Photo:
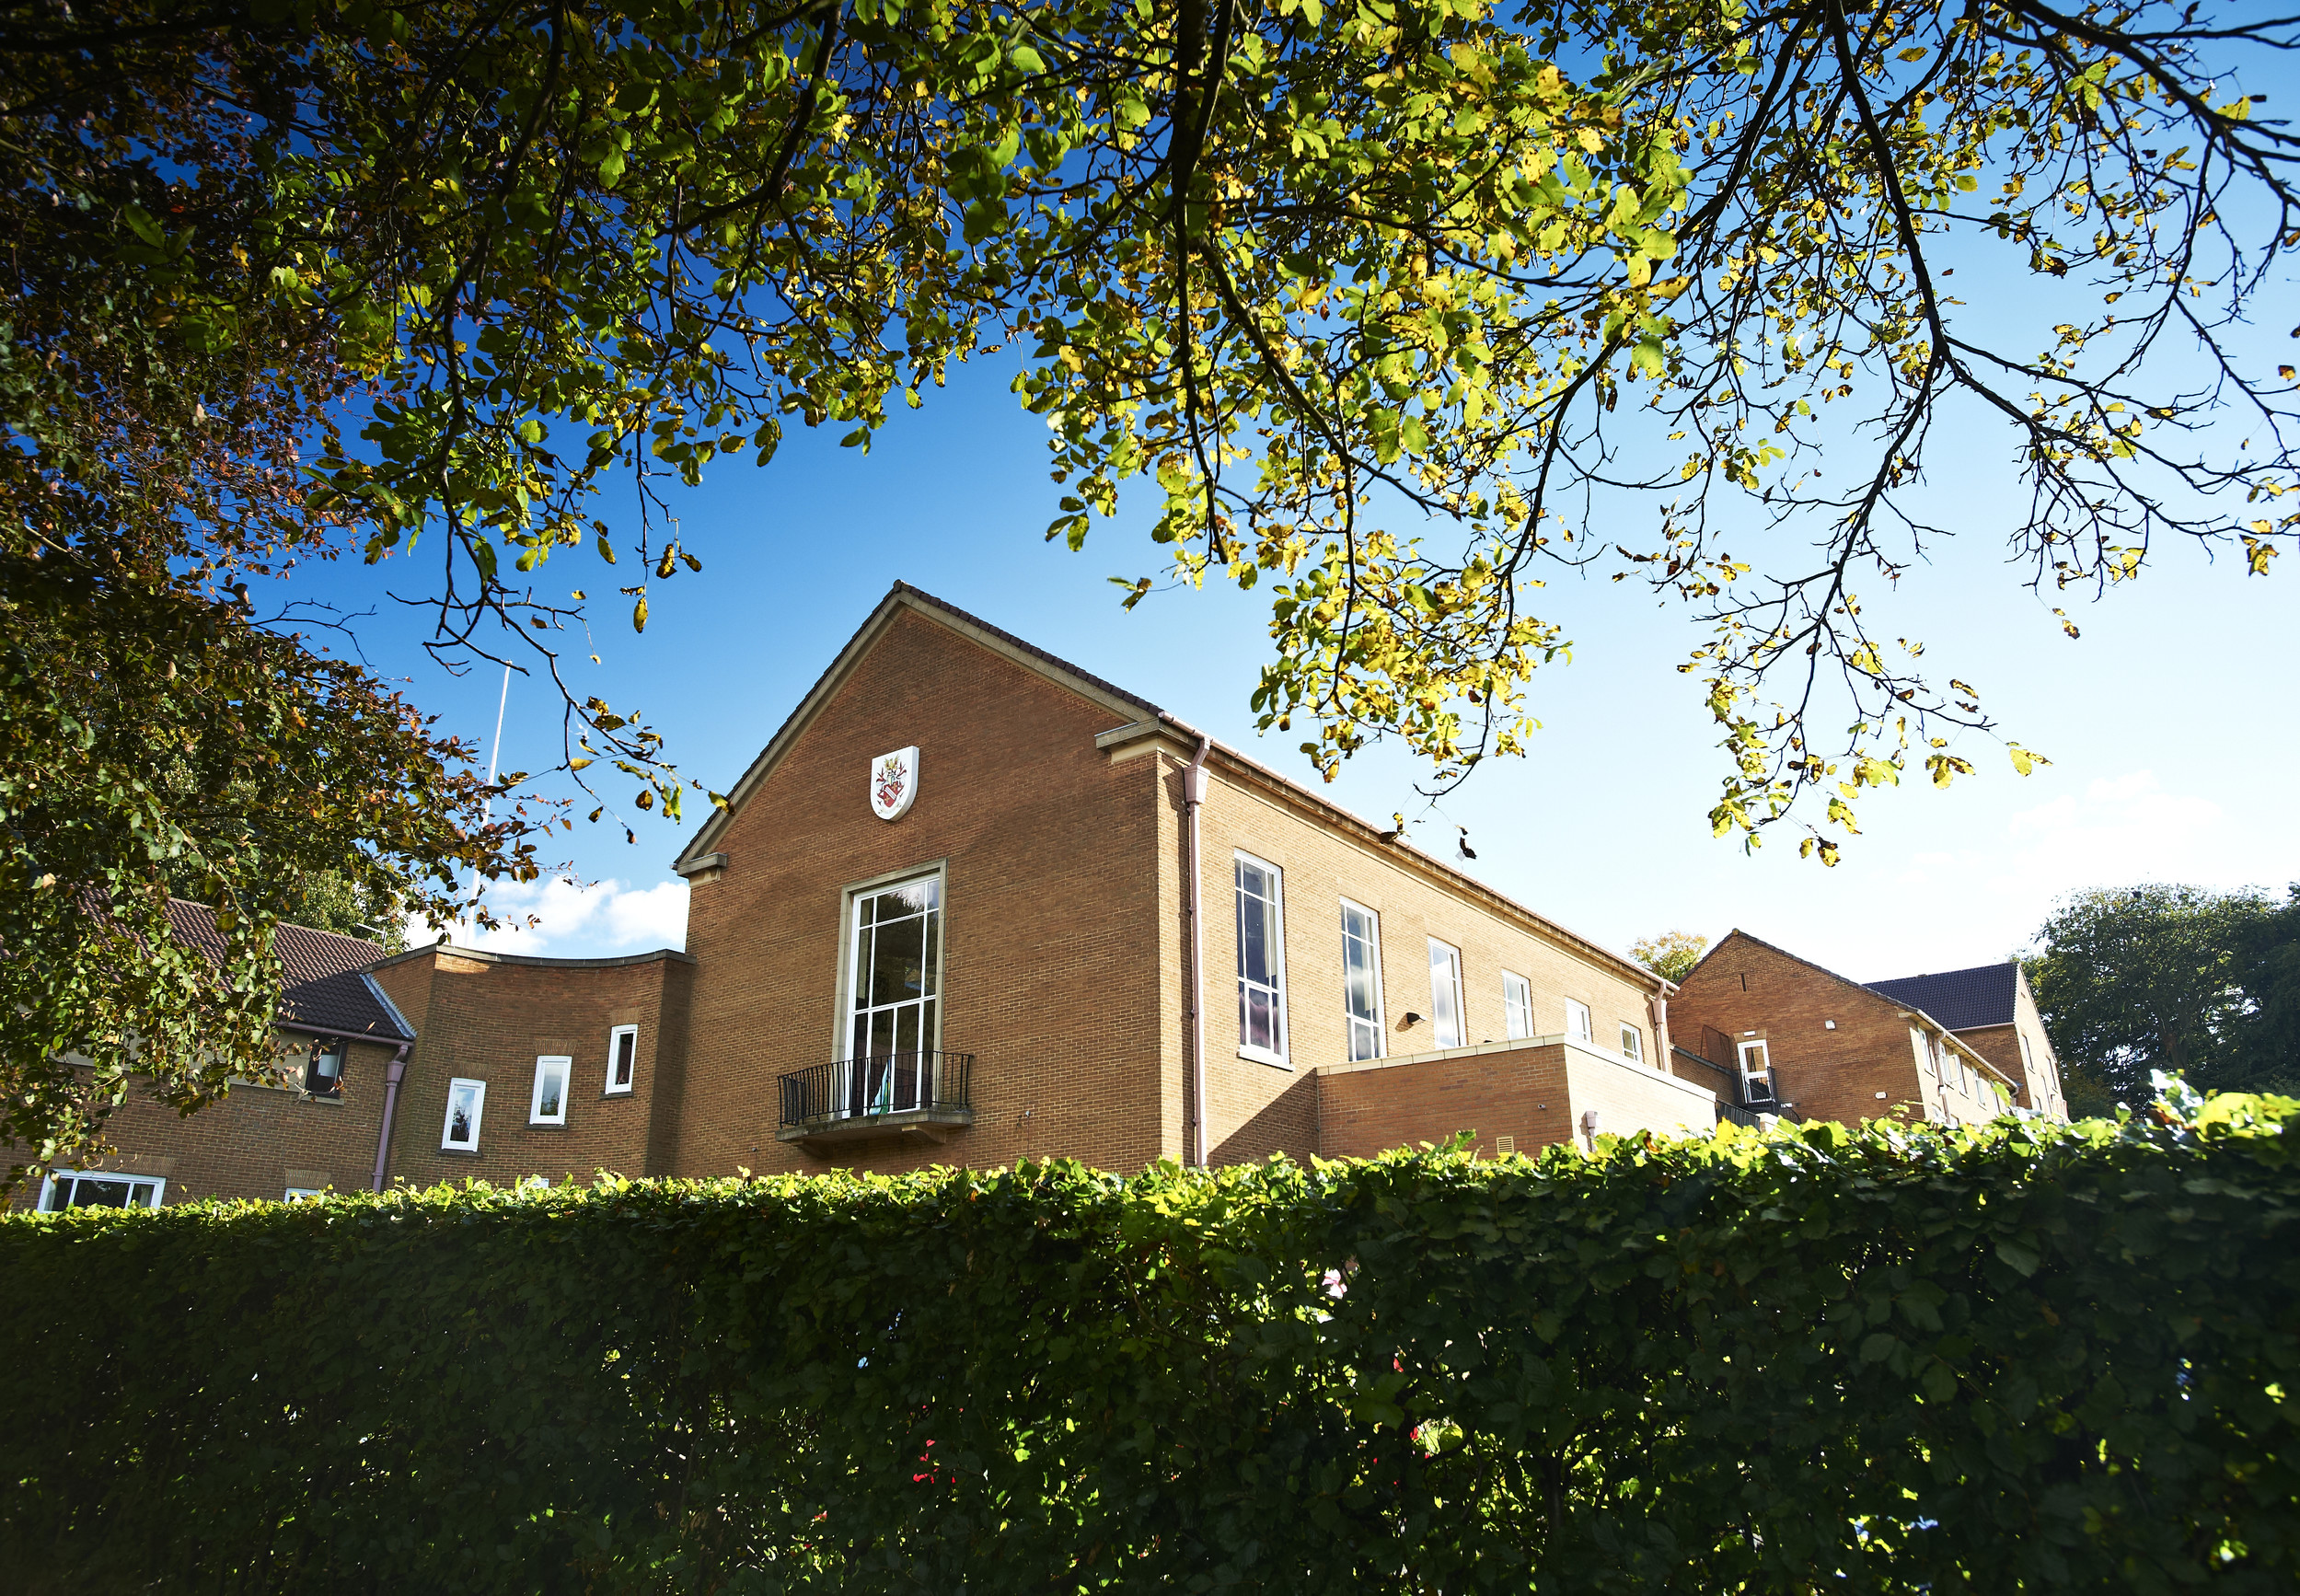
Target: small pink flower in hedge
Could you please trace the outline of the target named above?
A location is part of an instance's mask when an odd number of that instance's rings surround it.
[[[1323,1273],[1322,1283],[1323,1289],[1331,1299],[1338,1300],[1346,1295],[1347,1289],[1341,1269],[1330,1268]]]

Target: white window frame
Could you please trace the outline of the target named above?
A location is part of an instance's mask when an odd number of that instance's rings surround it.
[[[844,1061],[854,1058],[854,1013],[859,989],[864,978],[861,966],[861,927],[859,920],[859,904],[865,899],[897,888],[931,880],[935,885],[935,943],[932,1004],[933,1021],[930,1034],[922,1029],[919,1052],[936,1055],[942,1050],[942,1026],[946,1003],[946,965],[950,928],[950,887],[946,860],[938,860],[849,885],[842,890],[838,998],[833,1022],[832,1058]]]
[[[1433,937],[1429,938],[1433,1043],[1440,1050],[1465,1046],[1467,1035],[1466,1010],[1462,953],[1459,947]],[[1455,1035],[1450,1042],[1444,1035],[1446,999],[1450,999]]]
[[[1381,959],[1381,918],[1378,912],[1346,897],[1340,899],[1343,942],[1343,989],[1346,1057],[1351,1063],[1379,1060],[1386,1056],[1386,1025]],[[1369,954],[1373,1014],[1370,1017],[1358,1015],[1350,1007],[1348,950],[1353,934],[1348,926],[1351,914],[1362,916],[1368,928],[1365,936],[1357,939],[1365,943]],[[1370,1026],[1371,1051],[1361,1058],[1358,1050],[1359,1026]]]
[[[441,1150],[460,1152],[478,1152],[482,1125],[487,1081],[475,1078],[452,1078],[448,1083],[446,1109],[443,1123]],[[467,1087],[474,1089],[469,1139],[463,1143],[451,1139],[457,1091]]]
[[[542,1055],[536,1058],[530,1108],[529,1125],[563,1126],[567,1123],[567,1112],[572,1080],[572,1058],[562,1055]],[[545,1084],[550,1070],[555,1067],[559,1075],[558,1108],[556,1114],[546,1114],[544,1110]]]
[[[639,1025],[627,1024],[612,1027],[608,1041],[607,1070],[604,1095],[630,1094],[635,1088]],[[631,1079],[618,1084],[617,1081],[618,1064],[622,1040],[628,1036],[631,1040]]]
[[[1248,1060],[1289,1069],[1290,1027],[1288,1019],[1283,868],[1242,850],[1233,852],[1233,901],[1237,977],[1236,989],[1241,1005],[1238,1056]],[[1271,993],[1275,1050],[1248,1043],[1244,1013],[1245,994],[1249,984],[1245,970],[1244,889],[1237,880],[1236,869],[1241,862],[1269,873],[1272,893],[1268,900],[1272,922],[1267,934],[1274,985],[1253,984]]]
[[[1589,1005],[1569,998],[1566,1000],[1566,1036],[1594,1047],[1593,1020]]]
[[[1620,1032],[1623,1057],[1638,1063],[1645,1062],[1642,1042],[1642,1032],[1638,1027],[1629,1022],[1620,1022]]]
[[[1756,1103],[1751,1090],[1752,1076],[1761,1074],[1764,1081],[1766,1093],[1764,1103],[1777,1105],[1778,1098],[1770,1058],[1769,1042],[1765,1037],[1739,1041],[1737,1045],[1737,1065],[1740,1081],[1743,1104],[1754,1106]],[[1752,1050],[1762,1056],[1763,1062],[1761,1069],[1753,1070],[1749,1062]]]
[[[63,1169],[52,1171],[43,1181],[37,1212],[65,1211],[51,1207],[57,1180],[87,1179],[128,1184],[133,1190],[149,1192],[147,1200],[121,1206],[153,1209],[163,1205],[167,1181],[164,1177],[135,1174],[125,1172],[97,1170]]]
[[[291,1204],[302,1201],[324,1198],[328,1195],[327,1188],[285,1187],[283,1201]]]
[[[1505,969],[1503,975],[1506,1035],[1509,1040],[1529,1039],[1535,1035],[1530,978]]]

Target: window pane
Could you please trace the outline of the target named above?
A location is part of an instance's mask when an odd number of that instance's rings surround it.
[[[615,1081],[619,1086],[631,1084],[634,1069],[636,1034],[627,1031],[618,1035]]]
[[[1240,1008],[1240,1047],[1246,1049],[1281,1057],[1285,1049],[1282,1012],[1283,952],[1277,905],[1278,877],[1276,872],[1241,859],[1235,861]]]
[[[883,923],[865,935],[873,949],[867,1000],[873,1005],[896,1002],[922,996],[925,942],[925,920],[912,916],[891,923]]]
[[[1529,1038],[1532,1034],[1531,1009],[1530,985],[1526,979],[1514,974],[1504,973],[1507,1036],[1509,1040]]]
[[[1591,1014],[1587,1005],[1577,1000],[1567,1000],[1568,1034],[1583,1042],[1592,1040]]]
[[[1341,909],[1344,963],[1344,989],[1349,1062],[1365,1061],[1381,1057],[1379,1001],[1379,919],[1374,914],[1345,902]]]
[[[537,1106],[538,1116],[554,1119],[561,1115],[563,1105],[564,1076],[563,1067],[553,1064],[542,1067]]]
[[[1430,950],[1434,1043],[1439,1049],[1462,1046],[1462,1007],[1458,953],[1449,946],[1432,941]]]

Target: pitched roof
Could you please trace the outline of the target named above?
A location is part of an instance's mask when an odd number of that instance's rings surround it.
[[[283,921],[275,929],[273,947],[282,966],[283,984],[280,1018],[282,1024],[302,1031],[399,1041],[413,1039],[414,1030],[364,969],[386,957],[386,950],[375,942]],[[179,939],[220,960],[225,944],[215,927],[212,907],[172,897],[167,907],[170,924]]]
[[[1950,1030],[1957,1031],[2014,1024],[2018,965],[2009,960],[1997,964],[1867,983],[1869,989],[1896,1001],[1923,1010]]]
[[[1043,675],[1117,713],[1138,718],[1104,736],[1164,729],[1193,744],[1205,734],[1157,705],[907,583],[896,581],[727,794],[726,807],[713,813],[673,862],[682,875],[711,861],[714,843],[745,797],[769,772],[896,614],[905,609],[924,613],[997,653],[1021,657]],[[1446,882],[1541,927],[1544,932],[1598,957],[1638,983],[1666,993],[1676,989],[1633,960],[1522,905],[1446,862],[1404,843],[1320,793],[1208,736],[1208,748],[1234,771],[1243,771],[1365,840],[1380,838]]]
[[[1885,989],[1899,983],[1861,984],[1832,970],[1736,928],[1705,954],[1695,972],[1736,940],[1745,942],[1812,970],[1854,991],[1894,1004],[1948,1035],[1947,1040],[1990,1074],[2011,1084],[2004,1070],[1954,1034],[1960,1028],[1941,1018],[1928,1004]]]

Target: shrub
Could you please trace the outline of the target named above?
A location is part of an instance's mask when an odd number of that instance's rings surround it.
[[[2063,1128],[2006,1121],[1972,1132],[1824,1126],[1487,1162],[1441,1149],[1359,1162],[1106,1176],[1067,1162],[911,1175],[630,1183],[516,1194],[476,1185],[299,1205],[210,1205],[0,1221],[6,1467],[0,1561],[25,1585],[193,1591],[1284,1590],[1797,1591],[2291,1590],[2300,1570],[2300,1486],[2293,1435],[2300,1365],[2300,1104],[2222,1097],[2198,1114]]]

